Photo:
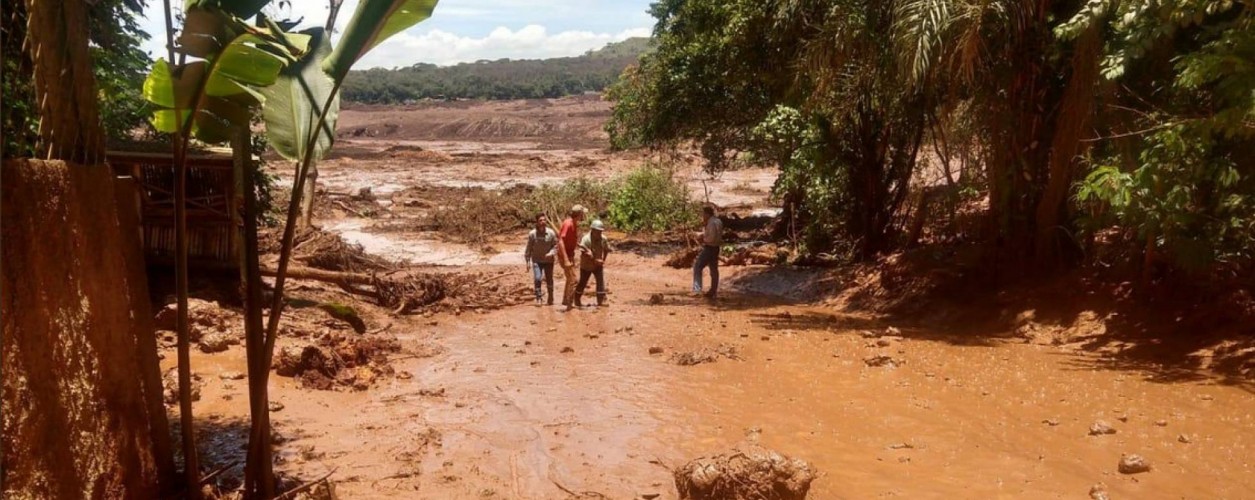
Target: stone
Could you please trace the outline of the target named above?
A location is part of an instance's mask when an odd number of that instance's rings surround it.
[[[232,345],[238,345],[240,341],[227,333],[217,332],[204,334],[199,341],[198,346],[201,351],[205,353],[215,353],[225,351]]]
[[[268,401],[268,408],[270,412],[277,412],[282,411],[285,407],[281,402],[275,401]]]
[[[1057,426],[1059,425],[1059,421],[1055,419],[1046,419],[1042,421],[1042,423],[1052,427]]]
[[[880,337],[880,333],[870,330],[864,330],[859,334],[864,338],[876,338]]]
[[[560,352],[563,353],[573,353],[574,349],[568,346],[563,348]]]
[[[1169,424],[1166,420],[1161,419],[1154,422],[1156,426],[1165,427]]]
[[[870,367],[885,367],[894,368],[899,364],[903,364],[889,356],[885,355],[874,355],[863,358],[864,364]]]
[[[664,352],[664,349],[660,347],[650,347],[648,351],[650,355],[660,354]]]
[[[1122,456],[1118,466],[1118,471],[1123,474],[1135,474],[1149,472],[1151,469],[1151,463],[1139,455],[1135,454],[1128,454]]]
[[[1094,436],[1115,434],[1117,431],[1104,421],[1099,420],[1092,424],[1089,430],[1089,435]]]
[[[1090,488],[1089,495],[1092,500],[1109,500],[1109,497],[1106,491],[1106,484],[1099,482]]]
[[[649,304],[653,305],[657,305],[665,303],[665,297],[659,293],[654,293],[649,298]]]
[[[1181,433],[1178,437],[1178,441],[1182,443],[1187,444],[1191,443],[1191,439],[1186,435]]]

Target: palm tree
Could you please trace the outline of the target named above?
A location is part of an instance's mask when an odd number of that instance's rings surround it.
[[[915,83],[951,81],[949,100],[972,100],[986,139],[985,162],[995,240],[1012,255],[1034,255],[1039,263],[1054,263],[1058,250],[1059,221],[1072,180],[1073,164],[1081,149],[1094,94],[1101,43],[1098,29],[1091,30],[1067,47],[1052,34],[1052,19],[1067,19],[1066,10],[1075,8],[1074,2],[1042,0],[899,0],[894,7],[898,12],[894,35],[902,64],[908,67]],[[1053,58],[1052,54],[1061,50],[1072,52],[1069,58]]]

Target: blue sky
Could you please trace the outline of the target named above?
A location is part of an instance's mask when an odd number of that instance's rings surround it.
[[[432,18],[390,39],[375,49],[356,65],[357,69],[407,66],[421,62],[445,65],[484,59],[510,58],[514,59],[555,57],[576,55],[631,36],[648,36],[654,21],[646,11],[651,0],[443,0],[436,7]],[[325,23],[328,4],[323,0],[292,0],[292,9],[267,9],[277,17],[305,18],[303,26],[319,26]],[[154,58],[164,56],[164,21],[159,0],[150,0],[142,27],[152,36],[144,48]],[[342,27],[351,17],[358,0],[345,0],[336,24]]]

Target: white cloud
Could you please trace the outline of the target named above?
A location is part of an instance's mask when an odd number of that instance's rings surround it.
[[[483,37],[466,37],[440,30],[434,30],[421,34],[399,33],[374,49],[355,65],[355,69],[404,67],[421,62],[443,65],[504,58],[519,59],[538,59],[578,55],[589,50],[600,48],[608,43],[619,41],[632,37],[649,36],[650,28],[634,28],[615,33],[596,33],[588,31],[567,31],[551,34],[542,26],[532,24],[515,31],[505,27],[498,27]]]
[[[629,37],[650,36],[653,19],[643,15],[645,0],[443,0],[432,19],[390,38],[367,54],[353,69],[405,67],[419,62],[446,65],[485,59],[536,59],[577,55]],[[323,25],[329,11],[326,1],[294,0],[279,8],[275,1],[265,10],[272,18],[302,20],[297,29]],[[165,56],[164,25],[160,2],[150,2],[140,23],[151,36],[142,46],[154,59]],[[336,20],[337,33],[333,41],[350,20],[359,0],[345,0]],[[599,18],[588,13],[600,12]],[[522,24],[521,29],[508,28]]]

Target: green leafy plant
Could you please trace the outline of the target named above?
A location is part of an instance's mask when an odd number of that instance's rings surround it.
[[[671,169],[655,165],[645,165],[630,172],[618,180],[607,208],[608,223],[625,231],[664,231],[691,225],[696,222],[699,209],[690,196],[687,186],[675,177]]]

